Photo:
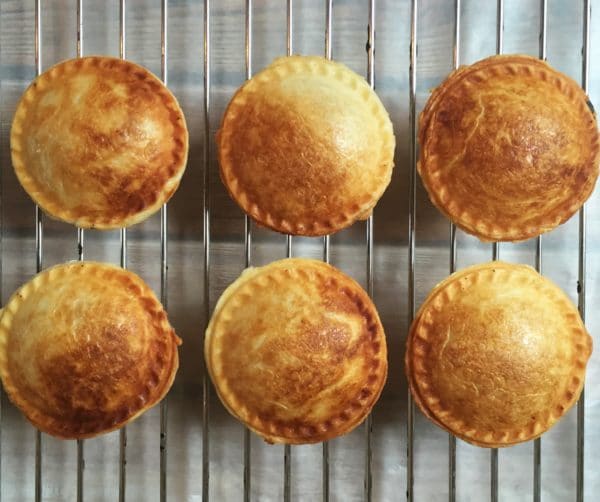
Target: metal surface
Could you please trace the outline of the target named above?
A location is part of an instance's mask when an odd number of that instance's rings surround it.
[[[449,437],[414,410],[403,374],[404,340],[413,314],[431,288],[452,270],[490,259],[490,247],[454,228],[431,205],[416,173],[418,115],[430,92],[452,69],[500,51],[536,55],[581,82],[596,105],[600,100],[600,20],[589,2],[438,0],[307,0],[292,2],[181,0],[85,0],[1,0],[0,5],[0,58],[2,206],[2,299],[43,267],[75,258],[73,227],[42,216],[19,186],[11,167],[8,134],[17,100],[34,75],[58,61],[82,52],[126,56],[165,77],[183,107],[191,134],[188,169],[168,210],[125,232],[85,231],[85,258],[122,264],[140,274],[168,304],[170,318],[184,342],[180,350],[180,369],[167,408],[155,407],[122,431],[85,441],[85,470],[75,444],[37,433],[5,399],[1,406],[0,495],[4,501],[118,500],[261,500],[401,500],[405,490],[410,500],[485,500],[530,501],[595,500],[600,492],[599,456],[600,439],[600,357],[594,353],[588,369],[586,398],[540,441],[502,450],[493,464],[490,453]],[[247,265],[262,265],[292,253],[329,261],[359,280],[374,297],[387,333],[390,379],[369,423],[346,436],[321,445],[286,448],[264,444],[225,412],[210,387],[203,364],[203,333],[216,299]],[[377,90],[394,123],[397,147],[393,180],[370,221],[321,239],[283,237],[250,223],[230,199],[219,180],[214,137],[227,101],[246,78],[287,52],[333,56],[364,76],[373,84],[376,70]],[[501,259],[536,266],[560,285],[579,306],[593,335],[600,327],[600,197],[596,192],[580,215],[539,240],[501,246]]]
[[[168,310],[168,205],[166,202],[160,209],[160,292],[161,303]],[[160,501],[165,502],[167,499],[167,421],[168,397],[165,397],[160,404],[160,434],[159,438],[160,458]],[[168,13],[167,0],[161,0],[161,78],[164,84],[168,86],[168,63],[167,59],[168,49]]]
[[[203,161],[202,165],[203,179],[202,205],[203,217],[203,232],[202,236],[203,250],[203,318],[201,326],[202,332],[202,340],[201,349],[204,345],[204,335],[208,324],[210,312],[210,244],[211,240],[210,225],[211,221],[210,174],[210,86],[211,82],[210,63],[211,47],[210,21],[211,7],[210,0],[204,0],[204,9],[203,22],[204,26],[203,93],[204,102],[203,125]],[[203,370],[202,375],[202,486],[201,492],[203,501],[209,501],[210,459],[209,413],[210,399],[210,391],[208,370],[200,353],[201,362]]]
[[[456,437],[449,433],[448,438],[449,443],[448,450],[449,461],[448,462],[448,498],[449,502],[454,502],[456,499]],[[461,0],[455,0],[454,17],[454,27],[453,56],[452,69],[455,70],[459,67],[460,61],[460,30],[461,4]],[[457,228],[454,223],[450,223],[450,261],[449,270],[450,274],[454,273],[456,269],[457,249],[456,244]]]
[[[375,87],[375,62],[374,58],[375,46],[375,16],[376,0],[368,0],[368,33],[366,50],[367,52],[367,81],[373,90]],[[364,497],[366,501],[370,502],[372,498],[373,483],[372,476],[372,433],[373,421],[372,414],[369,414],[365,421],[365,454]],[[366,288],[369,297],[373,298],[373,286],[374,282],[373,271],[373,245],[374,219],[373,214],[370,214],[366,223]]]
[[[84,470],[85,466],[84,449],[84,440],[76,440],[77,452],[77,502],[82,502],[84,498]],[[83,53],[83,0],[76,0],[77,26],[77,40],[76,53],[77,57],[82,57]],[[77,258],[80,262],[84,260],[84,230],[81,228],[77,228]]]
[[[490,452],[490,476],[491,480],[490,485],[490,498],[492,502],[497,502],[499,495],[498,477],[499,475],[499,450],[493,447]],[[496,54],[503,54],[504,38],[504,0],[497,0],[496,41]],[[500,243],[492,243],[492,260],[500,260]]]
[[[284,468],[283,491],[283,496],[284,502],[290,502],[291,498],[291,480],[292,458],[292,451],[291,446],[286,444],[284,447]],[[287,7],[286,12],[287,16],[286,43],[287,47],[286,54],[289,56],[293,54],[293,0],[287,0]],[[291,258],[293,253],[292,246],[292,236],[288,234],[286,237],[286,257]]]
[[[127,489],[127,428],[125,425],[119,432],[119,502],[125,502]],[[125,23],[127,18],[126,5],[125,0],[119,0],[119,57],[124,60],[126,56],[126,38]],[[119,261],[122,268],[127,268],[127,228],[122,228],[119,233],[121,249],[121,255]]]
[[[126,498],[126,489],[127,437],[127,427],[125,426],[119,430],[119,487],[118,498],[119,502],[125,502]],[[126,58],[126,0],[119,0],[119,56],[122,60]],[[123,227],[120,231],[120,266],[127,269],[127,229]]]
[[[411,0],[409,83],[410,158],[409,183],[408,228],[408,326],[413,321],[415,313],[415,268],[416,208],[417,166],[417,118],[416,114],[417,52],[418,0]],[[414,458],[415,406],[410,392],[407,387],[407,459],[406,494],[408,502],[412,502],[414,498]]]
[[[585,203],[579,211],[579,242],[578,265],[578,307],[582,320],[586,322],[586,298],[587,278],[586,270],[587,255],[586,250],[587,244],[586,207]],[[584,453],[585,415],[585,387],[581,393],[577,406],[577,473],[576,496],[577,502],[583,502],[584,498]],[[589,78],[590,74],[589,67],[590,28],[591,12],[591,0],[583,0],[583,26],[582,70],[581,83],[583,90],[587,93],[589,89]]]
[[[533,498],[534,502],[541,502],[541,438],[534,439],[533,454]],[[539,57],[542,61],[546,59],[547,41],[547,0],[540,0],[540,18]],[[536,237],[535,263],[535,267],[538,272],[542,273],[542,236]]]
[[[42,64],[41,45],[42,41],[41,22],[41,4],[42,0],[35,0],[34,11],[34,36],[35,72],[36,76],[41,74],[42,70]],[[40,207],[36,203],[35,208],[35,244],[36,250],[35,254],[36,264],[35,272],[37,273],[43,269],[43,231],[44,227],[43,214]],[[34,497],[36,502],[40,502],[42,497],[42,457],[41,453],[42,445],[42,438],[40,430],[35,430],[35,477],[34,484],[35,488]],[[4,264],[4,258],[1,263]]]
[[[329,502],[330,496],[330,463],[329,442],[324,442],[322,448],[322,502]],[[330,60],[332,59],[332,16],[333,0],[325,0],[325,6],[326,10],[325,17],[325,42],[324,57]],[[323,236],[323,253],[322,258],[325,263],[330,263],[330,235]]]
[[[244,428],[244,437],[243,441],[244,457],[244,502],[250,502],[252,472],[251,467],[251,432],[248,428]],[[250,79],[252,75],[252,0],[246,0],[245,33],[245,57],[246,79]],[[248,215],[244,214],[244,221],[245,235],[244,242],[245,268],[251,267],[252,263],[251,248],[252,250],[252,222]]]

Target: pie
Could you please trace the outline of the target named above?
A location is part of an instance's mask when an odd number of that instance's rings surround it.
[[[205,343],[205,357],[207,368],[221,400],[230,413],[270,443],[304,444],[324,441],[348,432],[364,420],[379,397],[387,375],[387,352],[384,332],[375,307],[366,293],[356,282],[333,267],[322,262],[305,259],[284,259],[260,268],[248,268],[223,294],[218,302],[206,332]]]
[[[420,117],[419,132],[420,154],[418,169],[432,203],[460,228],[484,241],[520,241],[549,231],[570,218],[591,195],[598,176],[599,142],[597,123],[591,102],[577,83],[539,59],[518,55],[501,55],[491,57],[455,71],[432,93]]]
[[[20,183],[33,200],[49,215],[84,228],[108,229],[127,226],[140,222],[158,210],[175,192],[185,169],[188,150],[188,134],[183,114],[175,98],[159,79],[146,69],[131,62],[115,58],[94,56],[63,61],[37,77],[26,90],[17,106],[11,129],[11,149],[13,166]]]
[[[221,179],[234,201],[251,217],[261,225],[283,233],[311,236],[325,235],[347,227],[357,220],[366,219],[390,182],[392,172],[395,143],[391,121],[380,100],[365,80],[342,64],[314,56],[291,56],[276,59],[272,64],[249,80],[236,92],[225,112],[217,139]]]
[[[0,314],[0,374],[4,388],[10,399],[37,428],[51,435],[66,439],[87,438],[121,427],[160,401],[172,385],[178,366],[177,347],[181,342],[170,325],[164,310],[149,287],[134,273],[109,265],[92,262],[73,262],[52,267],[40,273],[13,294]]]
[[[467,268],[452,275],[435,287],[417,313],[408,337],[405,364],[410,390],[418,407],[434,423],[465,441],[484,447],[502,447],[536,438],[551,427],[575,404],[583,388],[586,365],[592,350],[592,342],[574,305],[558,287],[528,266],[514,265],[496,261]]]

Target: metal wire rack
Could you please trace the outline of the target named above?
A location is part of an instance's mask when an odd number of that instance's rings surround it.
[[[408,24],[397,23],[408,41],[408,94],[394,94],[394,99],[408,101],[407,160],[400,175],[407,175],[407,206],[403,199],[394,203],[408,224],[406,233],[394,247],[405,254],[407,291],[405,308],[408,323],[413,319],[417,302],[417,224],[419,188],[416,172],[418,112],[419,15],[421,9],[430,13],[433,7],[428,0],[412,0],[404,2],[411,16]],[[203,98],[201,146],[202,205],[202,320],[198,330],[203,333],[209,318],[216,289],[211,284],[215,242],[211,235],[211,226],[214,197],[212,193],[214,164],[212,131],[215,127],[211,106],[212,88],[212,29],[214,2],[203,0],[198,25],[203,24]],[[420,500],[419,492],[415,490],[415,465],[420,451],[415,446],[418,433],[415,426],[418,416],[404,384],[402,400],[407,401],[406,416],[394,430],[396,435],[402,435],[402,446],[406,453],[399,464],[400,474],[394,477],[393,501],[404,497],[397,495],[405,490],[408,501]],[[188,495],[196,494],[203,500],[220,500],[218,493],[211,489],[211,456],[214,406],[208,376],[204,368],[199,403],[201,410],[201,449],[199,477],[194,479]],[[370,415],[362,427],[360,443],[363,456],[361,493],[352,493],[353,499],[374,500],[392,500],[381,489],[374,487],[374,450],[381,442],[374,444],[374,420]],[[343,8],[354,9],[358,3],[365,4],[367,29],[365,62],[367,80],[374,89],[376,80],[376,31],[380,2],[388,8],[393,3],[382,0],[361,0],[361,2],[339,2]],[[158,435],[158,490],[155,494],[160,501],[181,500],[181,495],[172,496],[167,482],[172,472],[169,467],[167,453],[169,424],[166,398],[160,405]],[[235,466],[241,477],[239,497],[246,501],[262,498],[253,485],[256,474],[251,433],[245,428],[241,441],[239,461]],[[138,485],[128,483],[128,458],[135,454],[128,449],[128,430],[124,428],[118,432],[117,489],[118,501],[139,500]],[[370,296],[374,295],[376,269],[375,220],[372,215],[360,229],[362,243],[353,241],[353,245],[363,247],[365,261],[359,274],[364,275],[366,288]],[[584,206],[578,215],[577,288],[578,308],[585,321],[586,312],[587,259],[586,247],[587,235],[586,210]],[[266,9],[265,1],[239,0],[235,13],[244,16],[244,76],[251,79],[253,72],[253,30],[255,9]],[[166,204],[160,211],[159,234],[160,257],[157,261],[161,302],[168,308],[169,237],[169,215]],[[585,401],[583,392],[576,411],[576,461],[575,500],[584,501],[585,452],[584,447]],[[448,434],[447,455],[447,483],[438,483],[435,496],[453,501],[468,498],[457,493],[457,471],[460,467],[456,438]],[[160,74],[165,84],[169,84],[169,11],[178,8],[178,1],[154,0],[160,10]],[[591,0],[582,0],[581,61],[581,85],[587,93],[590,82],[590,63]],[[319,454],[321,462],[319,496],[323,501],[346,499],[332,488],[332,475],[336,466],[329,443],[324,443]],[[464,34],[461,21],[466,0],[452,0],[452,19],[445,19],[451,32],[452,54],[448,70],[458,68],[461,62],[461,38]],[[332,58],[334,50],[333,36],[335,23],[334,0],[314,0],[309,8],[322,10],[323,56]],[[46,0],[33,0],[34,63],[36,76],[41,73],[44,54],[44,27],[42,23],[42,8],[52,7]],[[281,478],[278,496],[287,502],[293,498],[296,447],[285,446],[283,450]],[[39,502],[48,498],[44,492],[44,436],[37,430],[34,435],[34,499]],[[45,217],[36,205],[33,220],[35,269],[38,273],[44,267]],[[542,497],[542,438],[533,442],[531,487],[529,494],[538,502]],[[86,498],[85,441],[76,441],[76,483],[75,498],[79,502]],[[444,265],[447,274],[457,270],[460,232],[451,223],[448,237],[439,247],[442,254],[449,253],[449,266]],[[539,58],[547,58],[549,0],[536,0],[539,20]],[[76,56],[84,55],[85,27],[85,8],[91,0],[69,0],[76,11]],[[505,0],[484,1],[486,9],[496,8],[496,54],[504,51]],[[499,451],[492,448],[489,457],[489,498],[494,501],[500,500]],[[286,54],[294,54],[294,15],[301,0],[286,0],[285,5]],[[243,216],[243,263],[246,267],[254,265],[253,246],[255,231],[250,218]],[[119,56],[125,59],[127,46],[126,27],[127,0],[117,0],[119,31]],[[296,249],[304,253],[309,245],[316,254],[315,240],[298,244],[288,234],[281,257],[293,255]],[[83,230],[78,228],[75,239],[76,258],[82,261],[86,257],[89,243]],[[119,262],[122,267],[128,267],[128,232],[123,228],[119,233]],[[318,255],[327,263],[332,259],[332,248],[330,235],[319,241]],[[539,237],[535,240],[534,261],[537,270],[542,271],[543,243],[547,240]],[[493,244],[489,258],[500,259],[501,246]],[[3,245],[2,262],[4,272],[7,252]],[[4,154],[2,172],[9,170]],[[101,499],[112,500],[113,496],[100,493]],[[314,500],[312,493],[299,499]],[[391,353],[392,358],[402,359],[401,355]],[[0,237],[8,233],[3,225]],[[202,54],[202,46],[198,46],[196,54]],[[3,482],[7,478],[3,462]],[[1,123],[11,123],[6,116]],[[3,206],[3,222],[7,210]],[[377,483],[386,483],[378,476]]]

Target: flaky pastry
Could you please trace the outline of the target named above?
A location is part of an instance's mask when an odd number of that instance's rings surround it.
[[[301,235],[324,235],[345,228],[357,220],[366,219],[390,182],[392,172],[395,142],[391,121],[380,100],[364,79],[343,65],[320,57],[291,56],[278,59],[243,85],[235,94],[226,111],[217,137],[221,178],[231,196],[245,212],[260,224],[280,232]]]
[[[594,111],[585,93],[576,82],[537,59],[528,56],[506,55],[491,57],[456,70],[432,93],[420,117],[419,132],[420,154],[418,169],[433,204],[459,227],[485,241],[520,241],[551,230],[571,217],[592,193],[598,174],[599,137]]]
[[[583,387],[586,365],[592,351],[592,342],[576,309],[566,295],[556,285],[527,266],[513,265],[497,261],[467,268],[452,275],[435,287],[419,310],[410,329],[405,360],[405,366],[411,392],[418,407],[436,424],[466,441],[485,447],[502,447],[536,438],[556,423],[576,402]]]
[[[140,222],[159,209],[175,192],[185,169],[188,151],[188,135],[184,116],[174,96],[151,72],[131,62],[109,57],[94,56],[64,61],[47,70],[35,79],[25,92],[17,106],[11,129],[11,150],[14,169],[21,184],[34,201],[49,215],[81,227],[105,229],[127,226]]]
[[[160,401],[172,385],[178,366],[177,347],[181,342],[170,325],[162,306],[148,286],[134,273],[109,265],[92,262],[78,262],[55,266],[40,273],[13,294],[0,314],[0,374],[4,388],[10,399],[38,429],[64,439],[87,438],[121,427]]]
[[[205,339],[205,358],[208,370],[221,401],[234,416],[269,442],[295,444],[324,441],[350,431],[366,417],[379,397],[387,375],[387,352],[384,332],[375,307],[366,293],[356,282],[333,267],[322,262],[304,259],[284,259],[260,268],[249,268],[221,295],[208,327]]]

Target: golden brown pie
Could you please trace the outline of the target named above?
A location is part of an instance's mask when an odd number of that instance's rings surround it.
[[[298,444],[324,441],[350,431],[363,421],[379,397],[387,375],[387,356],[385,336],[375,307],[366,293],[356,282],[333,267],[322,262],[304,259],[286,259],[274,262],[264,267],[247,269],[220,297],[208,327],[205,340],[205,359],[209,373],[224,406],[238,419],[268,442]]]
[[[592,193],[598,175],[599,143],[597,124],[593,109],[586,95],[576,82],[537,59],[517,54],[491,57],[455,71],[432,93],[421,115],[419,135],[420,153],[418,169],[433,204],[459,227],[485,241],[520,241],[551,230],[571,217]]]
[[[188,149],[188,135],[184,116],[175,98],[159,79],[143,67],[120,59],[94,56],[64,61],[51,68],[36,78],[24,93],[17,107],[11,128],[11,150],[14,169],[24,189],[43,210],[52,216],[80,227],[106,229],[127,226],[142,221],[160,208],[177,189],[186,165]]]
[[[221,178],[231,196],[244,211],[260,224],[280,232],[301,235],[324,235],[345,228],[357,220],[366,219],[390,182],[393,165],[395,141],[391,122],[380,100],[364,79],[343,65],[320,57],[291,56],[278,59],[243,85],[233,97],[226,111],[217,137]]]
[[[0,374],[4,388],[10,399],[38,429],[55,436],[69,439],[90,437],[121,427],[160,401],[172,385],[178,366],[177,347],[181,342],[170,325],[164,310],[149,287],[134,273],[109,265],[92,262],[75,262],[55,266],[40,273],[14,293],[0,314]]]
[[[556,423],[576,402],[583,387],[586,364],[591,354],[592,342],[576,309],[568,298],[557,286],[527,266],[492,262],[467,268],[452,275],[435,287],[418,311],[409,333],[405,362],[410,389],[416,404],[434,423],[468,442],[484,447],[502,447],[536,438]]]

